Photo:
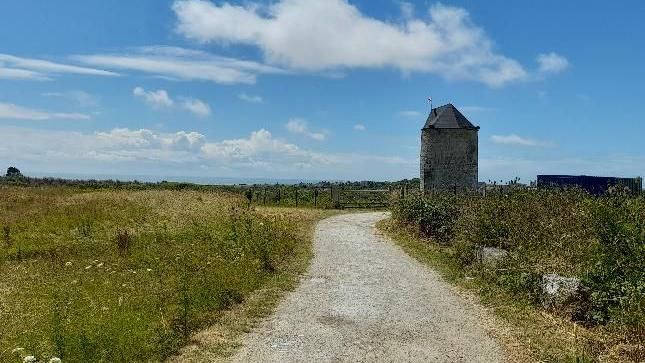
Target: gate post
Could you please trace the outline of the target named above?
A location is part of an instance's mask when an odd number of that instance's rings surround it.
[[[340,197],[340,187],[337,186],[335,189],[333,185],[331,188],[332,200],[332,204],[335,209],[339,209],[341,208]]]

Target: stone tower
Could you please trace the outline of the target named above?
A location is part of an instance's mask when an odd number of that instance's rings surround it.
[[[461,192],[476,189],[478,181],[478,134],[479,128],[470,123],[466,117],[451,104],[447,104],[432,109],[422,130],[421,137],[420,174],[421,191],[425,193],[433,191],[442,192]]]

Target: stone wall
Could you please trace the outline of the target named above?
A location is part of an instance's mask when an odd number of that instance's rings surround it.
[[[456,190],[460,192],[476,189],[478,181],[478,131],[471,129],[442,129],[431,128],[422,130],[420,163],[421,171],[420,179],[421,183],[421,190],[425,192],[438,191],[452,192]]]

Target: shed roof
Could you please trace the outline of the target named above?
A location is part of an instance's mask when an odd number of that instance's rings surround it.
[[[480,128],[475,126],[452,104],[447,104],[432,109],[423,128],[452,129],[470,129],[477,130]]]

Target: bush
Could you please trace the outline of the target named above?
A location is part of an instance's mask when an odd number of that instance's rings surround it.
[[[454,196],[444,195],[436,195],[431,197],[423,197],[417,196],[405,199],[400,199],[394,203],[392,211],[394,218],[409,225],[414,225],[418,226],[420,234],[424,237],[431,237],[443,244],[448,243],[453,239],[454,235],[455,225],[459,215],[459,208],[457,204],[458,200]]]
[[[6,176],[7,177],[18,177],[22,176],[21,172],[18,168],[11,166],[7,169]]]
[[[592,268],[584,278],[584,282],[588,289],[586,310],[582,312],[585,320],[597,323],[605,323],[609,321],[618,322],[643,333],[645,332],[645,204],[644,198],[636,199],[621,196],[611,196],[600,199],[595,205],[593,213],[593,223],[596,228],[600,244],[592,262]]]

